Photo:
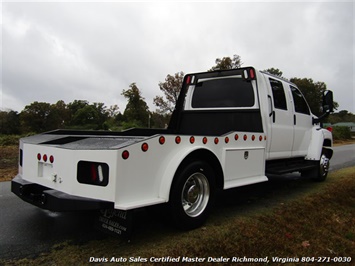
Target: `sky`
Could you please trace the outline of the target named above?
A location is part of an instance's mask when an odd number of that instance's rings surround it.
[[[355,114],[354,65],[354,1],[276,2],[247,2],[243,1],[219,2],[90,2],[17,2],[4,0],[1,4],[1,70],[0,109],[21,111],[34,101],[54,103],[61,99],[67,103],[77,100],[86,100],[90,102],[103,102],[107,107],[117,104],[123,114],[127,100],[122,96],[122,91],[135,81],[152,112],[156,109],[152,99],[158,95],[163,95],[158,86],[167,76],[182,71],[186,74],[206,71],[215,65],[216,58],[231,57],[235,54],[240,56],[244,66],[253,66],[257,69],[264,70],[272,67],[280,69],[285,77],[311,78],[315,82],[324,82],[334,93],[334,100],[339,103],[338,111],[347,110]]]

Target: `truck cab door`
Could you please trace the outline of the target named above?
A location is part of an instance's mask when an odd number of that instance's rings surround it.
[[[291,156],[294,138],[293,117],[293,112],[292,108],[289,104],[289,93],[286,93],[285,88],[284,82],[270,77],[266,79],[268,90],[269,104],[270,108],[268,128],[269,134],[269,141],[268,148],[269,152],[268,159],[286,158]]]
[[[292,99],[293,105],[292,107],[294,112],[293,116],[294,138],[292,150],[292,157],[299,156],[307,156],[308,149],[311,137],[312,121],[312,116],[308,105],[304,97],[298,88],[294,87],[296,86],[289,85],[290,94],[292,95]]]

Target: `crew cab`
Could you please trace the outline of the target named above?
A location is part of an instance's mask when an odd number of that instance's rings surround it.
[[[323,98],[324,115],[318,118],[313,115],[303,95],[296,85],[282,78],[257,70],[251,67],[237,69],[189,74],[185,76],[176,106],[167,129],[133,129],[121,132],[56,130],[20,139],[19,152],[19,173],[12,181],[12,191],[22,199],[41,208],[56,211],[99,210],[114,210],[125,211],[164,203],[168,203],[173,220],[179,228],[190,229],[199,227],[206,221],[217,191],[267,181],[270,174],[282,175],[289,172],[299,172],[318,181],[325,181],[329,168],[329,162],[332,156],[332,133],[321,127],[321,119],[333,110],[333,97],[331,91],[327,91]]]

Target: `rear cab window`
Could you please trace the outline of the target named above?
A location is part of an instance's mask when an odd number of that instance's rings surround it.
[[[258,108],[258,102],[256,96],[255,81],[248,81],[242,78],[242,75],[233,75],[233,76],[205,78],[197,79],[196,84],[190,86],[185,105],[185,110],[190,110],[233,109]]]

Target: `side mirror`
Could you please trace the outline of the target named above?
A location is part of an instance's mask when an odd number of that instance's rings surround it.
[[[323,106],[323,113],[320,117],[316,118],[313,118],[313,124],[317,124],[319,123],[332,112],[333,112],[334,107],[333,100],[333,92],[329,90],[328,90],[324,92],[323,97],[322,108]]]
[[[334,107],[333,102],[333,92],[329,90],[328,90],[324,92],[323,98],[323,102],[322,104],[323,108],[323,112],[328,113],[334,112],[333,111]]]

